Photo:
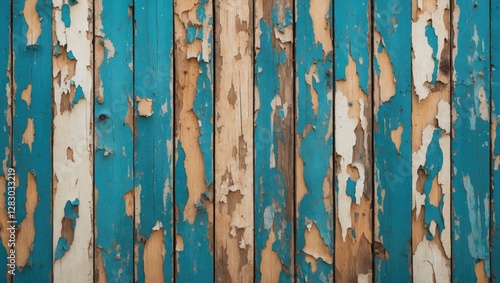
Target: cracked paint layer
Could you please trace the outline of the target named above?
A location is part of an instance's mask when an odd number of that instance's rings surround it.
[[[176,116],[176,159],[175,163],[176,191],[175,207],[179,213],[176,220],[176,227],[177,239],[182,239],[182,248],[176,249],[176,256],[177,260],[176,273],[178,280],[188,282],[202,281],[207,282],[213,281],[213,258],[213,148],[213,69],[212,0],[194,0],[192,1],[175,1],[174,8],[175,37],[176,43],[176,80],[175,84],[176,90],[175,108]],[[180,247],[179,240],[176,245]]]
[[[336,165],[335,172],[336,210],[335,233],[335,280],[341,282],[361,281],[365,278],[372,278],[372,255],[371,251],[372,235],[372,169],[372,131],[371,127],[372,109],[371,66],[371,44],[370,40],[371,26],[371,6],[369,1],[360,0],[355,3],[334,1],[335,27],[335,88],[335,155]]]
[[[452,104],[454,116],[452,123],[452,151],[453,221],[453,277],[466,281],[481,281],[484,277],[491,278],[489,241],[490,227],[490,122],[489,113],[490,89],[490,35],[489,30],[490,24],[489,17],[490,7],[489,2],[473,2],[461,0],[456,0],[453,6],[453,25],[454,33],[453,60],[454,94],[452,98]],[[477,267],[482,261],[482,269]]]
[[[411,208],[411,190],[405,189],[411,187],[411,20],[411,6],[400,2],[389,0],[374,0],[374,33],[373,37],[374,53],[374,121],[373,125],[374,129],[375,211],[374,232],[375,282],[406,282],[411,280]],[[402,126],[402,130],[399,142],[393,142],[391,133]]]
[[[293,159],[294,149],[293,120],[293,47],[292,43],[293,27],[293,20],[292,1],[285,0],[269,1],[260,1],[255,1],[255,21],[256,31],[255,56],[256,60],[255,71],[255,93],[256,97],[255,116],[255,171],[254,175],[255,183],[255,221],[256,233],[255,237],[256,266],[260,270],[255,274],[257,282],[285,282],[294,279],[293,212],[293,188],[294,184]]]
[[[13,165],[16,169],[18,185],[16,189],[16,219],[19,226],[16,242],[17,263],[16,279],[22,281],[32,278],[50,279],[52,263],[51,251],[52,245],[51,211],[52,157],[51,152],[52,118],[51,76],[50,71],[52,63],[51,42],[52,29],[51,20],[51,1],[26,0],[13,3],[13,37],[12,53],[13,57],[13,109],[14,113],[13,122]]]
[[[313,224],[319,235],[315,240],[322,242],[329,254],[333,253],[334,244],[333,201],[333,194],[330,188],[333,186],[333,119],[332,111],[333,95],[333,40],[332,36],[333,18],[333,3],[328,0],[307,1],[299,0],[296,4],[296,29],[295,40],[302,43],[295,45],[296,59],[296,106],[296,168],[297,183],[296,240],[296,272],[299,282],[314,281],[333,281],[333,261],[322,257],[317,258],[306,249],[306,236]]]
[[[253,94],[253,29],[253,2],[246,0],[231,1],[223,0],[217,4],[215,19],[216,42],[232,42],[232,44],[220,44],[215,47],[215,58],[218,63],[215,72],[216,83],[215,136],[215,232],[215,260],[218,264],[215,269],[215,281],[222,282],[253,281],[254,264],[253,177]]]
[[[12,84],[11,53],[11,13],[10,9],[0,9],[0,111],[2,114],[0,117],[0,210],[0,223],[1,227],[8,227],[8,221],[7,205],[8,197],[6,194],[9,186],[8,181],[13,181],[9,177],[9,169],[11,166],[11,151],[12,123],[11,119],[12,111]],[[0,237],[2,244],[0,248],[0,257],[6,259],[10,251],[9,242],[9,233],[7,229],[0,229]],[[12,282],[12,276],[8,272],[8,268],[7,264],[0,264],[0,278],[7,282]],[[4,0],[0,5],[10,7],[12,2],[9,0]]]
[[[174,275],[173,261],[174,257],[173,236],[174,209],[172,196],[173,192],[173,86],[173,40],[174,36],[172,0],[162,1],[135,0],[133,9],[134,27],[134,53],[133,68],[135,92],[132,100],[135,104],[133,113],[135,146],[134,148],[135,164],[134,180],[135,184],[135,239],[134,256],[135,282],[141,282],[158,280],[173,281]],[[147,101],[147,112],[139,112],[139,104],[141,100]],[[120,53],[116,52],[112,61]],[[127,69],[131,66],[131,57]],[[117,42],[113,42],[116,50]]]
[[[93,33],[92,18],[93,10],[92,1],[81,1],[71,5],[69,13],[72,24],[67,28],[62,18],[62,6],[67,3],[60,0],[52,0],[52,47],[53,127],[53,166],[53,197],[52,206],[54,207],[52,220],[53,230],[53,254],[56,258],[59,252],[58,245],[60,238],[64,239],[60,231],[63,231],[64,208],[68,200],[79,199],[79,207],[78,224],[74,230],[74,239],[71,245],[71,250],[54,262],[53,267],[53,277],[55,282],[62,282],[71,277],[76,282],[87,282],[93,279],[93,249],[89,249],[93,244],[93,186],[92,182],[93,172],[93,77],[92,70],[93,48],[92,41]],[[67,159],[67,148],[73,149],[73,159]],[[50,123],[43,128],[50,129]],[[50,201],[40,201],[40,203],[50,203]],[[50,18],[50,12],[44,18]],[[38,187],[42,187],[38,179]],[[75,101],[78,96],[83,97]]]
[[[133,73],[127,66],[133,59],[133,19],[129,14],[130,2],[124,1],[113,3],[106,1],[99,0],[94,2],[95,7],[95,64],[94,85],[96,99],[94,111],[95,131],[94,183],[96,192],[95,203],[95,227],[96,231],[95,248],[100,250],[100,259],[105,270],[95,270],[95,275],[104,272],[106,276],[105,280],[110,282],[123,281],[128,282],[133,281],[133,237],[134,219],[127,214],[130,209],[122,199],[127,196],[134,185],[133,180],[133,157],[134,137],[133,126],[129,105],[133,95]],[[105,211],[115,211],[116,215],[112,217]]]
[[[491,73],[491,137],[491,154],[492,158],[491,162],[492,170],[492,201],[491,218],[492,222],[491,233],[491,264],[492,268],[491,273],[491,278],[500,278],[500,225],[497,220],[500,215],[500,172],[499,168],[500,162],[500,135],[500,127],[500,107],[500,79],[500,75],[499,71],[500,65],[500,2],[491,1],[491,13],[491,66],[492,64]]]
[[[450,46],[449,42],[450,34],[449,25],[450,13],[449,0],[428,0],[418,1],[414,0],[412,8],[412,74],[414,86],[412,96],[412,229],[413,277],[414,282],[427,282],[433,278],[441,282],[449,282],[451,278],[451,220],[450,216],[451,196],[450,161],[451,157],[450,120]]]

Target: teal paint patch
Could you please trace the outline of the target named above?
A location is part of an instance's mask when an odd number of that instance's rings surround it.
[[[346,194],[352,198],[353,203],[356,203],[356,198],[355,194],[356,192],[356,182],[352,180],[350,179],[352,178],[348,178],[347,183],[346,190]]]
[[[73,6],[77,4],[79,2],[76,0],[69,0],[68,2],[70,6]]]
[[[66,28],[69,28],[71,24],[70,11],[70,6],[66,4],[63,4],[61,10],[61,14],[62,20],[65,25]]]
[[[189,44],[193,43],[196,38],[197,34],[197,27],[195,26],[189,26],[187,29],[187,43]]]
[[[144,282],[144,245],[157,221],[162,224],[164,233],[165,253],[163,264],[164,279],[171,280],[174,276],[174,270],[173,261],[175,253],[173,247],[173,238],[174,208],[172,196],[173,176],[173,106],[172,86],[173,58],[172,53],[174,33],[173,26],[173,0],[152,1],[142,0],[134,0],[134,17],[135,21],[134,30],[135,37],[134,60],[134,75],[135,89],[133,102],[138,98],[147,98],[152,100],[154,116],[146,117],[135,114],[135,131],[137,132],[135,140],[135,186],[140,189],[140,195],[135,199],[136,205],[141,205],[141,211],[136,217],[136,242],[138,253],[138,260],[135,273],[138,283]]]
[[[432,54],[434,62],[435,63],[432,78],[430,82],[432,85],[436,82],[438,70],[439,65],[437,52],[438,50],[438,39],[432,24],[428,24],[426,27],[425,32],[429,46],[433,49],[433,54]]]
[[[85,99],[85,97],[82,89],[81,86],[77,86],[75,90],[75,96],[72,102],[72,107],[74,107],[81,99]]]
[[[79,201],[80,200],[76,199],[72,202],[68,200],[64,208],[64,213],[65,215],[62,221],[64,226],[65,221],[70,221],[72,231],[74,233],[76,226],[76,220],[79,216],[79,212],[78,209],[79,205]],[[66,252],[70,250],[71,245],[68,241],[72,243],[74,239],[74,236],[70,239],[66,239],[65,237],[60,237],[57,244],[55,254],[55,261],[56,261],[63,257]]]
[[[28,282],[36,278],[42,281],[49,281],[51,277],[51,269],[53,265],[52,212],[52,145],[51,141],[52,133],[52,23],[51,19],[52,11],[52,2],[48,0],[38,0],[35,5],[36,11],[41,18],[41,33],[34,44],[29,44],[27,37],[28,25],[23,12],[25,8],[25,1],[13,1],[12,35],[13,61],[13,81],[17,85],[14,90],[12,103],[15,110],[12,122],[13,156],[19,184],[16,190],[16,218],[18,226],[26,219],[29,213],[33,213],[35,236],[32,243],[17,243],[17,245],[31,245],[27,262],[23,267],[17,266],[15,280],[21,282]],[[38,197],[34,212],[29,212],[26,208],[28,179],[28,174],[32,174],[35,180]],[[34,139],[31,147],[23,141],[23,134],[31,118],[33,123]],[[31,87],[31,99],[30,106],[22,97],[23,91]],[[7,69],[2,67],[1,71],[4,75]],[[2,8],[9,5],[2,3]],[[10,56],[3,56],[6,61]],[[2,84],[4,91],[7,84]],[[9,28],[9,23],[4,26]]]
[[[306,260],[306,254],[302,250],[306,244],[304,235],[309,221],[314,221],[320,233],[321,237],[331,254],[333,254],[334,240],[333,205],[325,207],[323,191],[323,183],[330,167],[330,160],[333,154],[333,136],[329,131],[329,123],[332,118],[332,98],[326,95],[333,90],[333,52],[324,55],[322,43],[316,42],[314,37],[313,24],[310,12],[310,0],[297,0],[296,5],[296,42],[302,43],[295,45],[296,54],[297,100],[297,117],[296,132],[301,134],[299,152],[304,164],[304,177],[308,192],[297,206],[298,210],[296,238],[296,263],[297,281],[302,282],[308,281],[319,282],[333,280],[333,264],[326,262],[321,257],[317,261],[317,270],[313,272],[312,267]],[[306,83],[305,77],[310,71],[312,64],[316,64],[317,69],[316,74],[318,78],[313,81],[313,86],[318,94],[318,110],[317,114],[313,111],[312,106],[311,86]],[[333,26],[332,4],[330,3],[326,18],[329,22],[329,27]],[[311,127],[315,130],[305,132],[306,127]]]
[[[71,50],[68,52],[67,53],[67,57],[71,60],[75,60],[75,58]]]
[[[476,281],[475,266],[480,260],[484,260],[484,271],[487,277],[491,278],[489,242],[490,222],[490,119],[489,115],[490,103],[490,24],[489,16],[491,4],[487,1],[479,1],[455,0],[455,9],[459,8],[461,12],[460,16],[454,26],[459,31],[456,35],[456,55],[453,62],[455,80],[452,102],[453,110],[456,114],[452,124],[454,134],[452,140],[452,163],[455,168],[452,172],[453,226],[452,248],[453,252],[453,276],[454,282],[467,282]]]
[[[492,132],[494,129],[497,134],[492,142],[493,150],[493,159],[491,160],[492,172],[492,212],[491,220],[492,218],[491,237],[491,273],[492,283],[500,282],[500,225],[497,219],[500,217],[500,172],[497,160],[500,155],[500,68],[500,2],[496,1],[491,1],[491,70],[491,117],[493,124]]]
[[[280,85],[284,80],[280,79],[279,71],[288,62],[291,70],[291,58],[287,58],[286,50],[281,49],[279,44],[273,44],[274,36],[274,27],[283,27],[287,23],[279,18],[285,18],[278,13],[287,13],[282,5],[286,5],[274,0],[272,10],[266,9],[264,17],[259,23],[261,32],[260,37],[260,48],[255,59],[255,86],[258,91],[260,106],[255,113],[255,169],[254,173],[255,185],[255,201],[254,218],[256,231],[255,236],[255,265],[258,270],[255,274],[256,282],[262,282],[262,272],[260,268],[263,258],[263,252],[267,245],[268,238],[272,232],[275,236],[275,240],[272,245],[272,250],[278,256],[281,263],[279,282],[290,282],[293,277],[293,255],[289,244],[293,241],[292,221],[293,217],[286,213],[293,208],[293,180],[286,179],[287,167],[282,168],[281,161],[287,157],[280,154],[293,155],[293,150],[289,147],[294,138],[289,128],[293,122],[292,116],[285,117],[287,95],[293,95],[284,91],[288,88]],[[279,95],[281,103],[273,103]],[[293,79],[286,82],[293,85]],[[288,146],[285,150],[278,149]],[[284,164],[289,167],[294,164]]]
[[[66,239],[62,238],[59,238],[56,248],[55,255],[55,261],[56,261],[63,257],[66,252],[70,250],[70,246],[67,245],[67,243]]]
[[[108,282],[130,282],[134,280],[133,274],[134,264],[134,246],[133,242],[134,228],[133,217],[126,215],[126,203],[123,197],[134,188],[133,172],[134,166],[133,122],[129,124],[127,118],[132,110],[133,73],[128,64],[133,61],[133,19],[129,15],[129,7],[127,2],[116,2],[102,1],[102,13],[95,16],[101,18],[102,22],[101,32],[106,35],[106,41],[111,42],[114,48],[114,56],[109,56],[110,52],[102,39],[94,41],[105,49],[104,56],[108,60],[103,60],[99,68],[100,77],[96,83],[100,83],[104,100],[100,102],[97,94],[94,104],[94,119],[96,140],[94,162],[95,168],[94,172],[95,188],[98,195],[95,199],[95,222],[97,232],[95,242],[96,248],[103,250],[102,257]],[[112,218],[108,211],[114,211]]]
[[[412,202],[412,191],[400,188],[412,188],[411,117],[412,94],[411,73],[411,6],[400,2],[389,0],[374,0],[375,29],[380,33],[382,39],[378,44],[375,56],[386,50],[393,65],[393,70],[396,81],[396,91],[389,101],[381,104],[374,116],[374,126],[375,192],[377,197],[376,206],[380,208],[375,214],[380,225],[378,231],[375,235],[375,282],[408,282],[412,279],[410,270],[411,262],[411,246],[412,228],[411,212]],[[401,144],[398,152],[391,138],[391,131],[395,130],[401,125],[404,129],[401,135]],[[380,75],[379,67],[375,59],[375,72]],[[385,252],[389,253],[389,257],[385,257]]]

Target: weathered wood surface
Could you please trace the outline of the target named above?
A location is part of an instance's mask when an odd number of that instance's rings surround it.
[[[290,282],[294,277],[294,235],[293,231],[294,211],[294,132],[293,53],[293,2],[288,0],[279,0],[273,1],[259,0],[255,2],[255,127],[254,131],[255,145],[255,170],[254,174],[255,186],[255,249],[256,259],[255,266],[257,270],[255,276],[256,282]]]
[[[372,240],[373,231],[372,220],[373,182],[372,151],[372,108],[373,96],[371,78],[372,46],[371,37],[371,1],[361,0],[354,2],[335,1],[334,12],[335,24],[335,137],[336,207],[335,240],[335,281],[340,282],[368,282],[372,280],[373,273]]]
[[[174,185],[173,172],[174,157],[173,144],[173,119],[174,115],[173,98],[174,77],[173,70],[173,40],[174,36],[173,19],[173,0],[135,0],[134,5],[134,89],[135,93],[133,98],[135,127],[134,167],[135,185],[133,196],[134,210],[129,212],[135,214],[134,251],[134,273],[136,282],[164,282],[173,281],[174,275],[174,222],[173,189]]]
[[[13,282],[334,282],[496,282],[500,273],[500,231],[496,216],[500,213],[500,160],[498,130],[500,91],[500,4],[495,1],[439,0],[357,0],[353,2],[330,0],[132,0],[113,2],[106,0],[0,0],[0,156],[0,281]],[[11,236],[8,209],[10,187],[15,187],[17,231]],[[15,277],[8,274],[9,237],[15,237],[16,258]]]
[[[373,31],[374,73],[374,139],[375,221],[374,234],[375,278],[376,282],[406,282],[411,280],[411,242],[412,238],[411,211],[412,198],[411,183],[412,178],[411,167],[411,90],[411,5],[399,1],[387,0],[374,0],[374,27]]]
[[[52,255],[51,203],[52,189],[51,147],[52,125],[52,98],[50,94],[52,89],[50,72],[52,61],[51,1],[43,0],[37,0],[13,2],[13,48],[12,52],[13,64],[13,145],[13,165],[18,176],[16,191],[16,219],[18,228],[16,240],[16,264],[19,270],[15,280],[28,281],[32,278],[39,278],[46,281],[51,279]],[[37,162],[42,159],[46,162]]]

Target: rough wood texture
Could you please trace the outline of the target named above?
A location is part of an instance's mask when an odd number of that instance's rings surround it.
[[[490,101],[490,61],[489,14],[490,8],[489,1],[482,1],[474,2],[462,0],[456,0],[453,6],[452,15],[453,37],[453,74],[454,84],[452,118],[452,161],[454,167],[452,173],[453,195],[453,226],[454,233],[452,246],[453,254],[453,281],[458,282],[487,282],[490,277],[490,253],[489,248],[490,208]]]
[[[450,0],[428,0],[420,1],[414,0],[412,7],[412,50],[413,54],[412,69],[413,84],[412,103],[412,226],[413,282],[430,282],[434,279],[438,282],[449,282],[451,278],[451,216],[450,212],[451,200],[450,123],[450,57],[451,53],[450,44]]]
[[[134,64],[135,106],[134,112],[135,122],[135,147],[134,151],[135,163],[135,188],[133,192],[135,200],[135,243],[134,254],[135,278],[136,282],[164,282],[173,281],[174,274],[173,225],[174,216],[173,199],[173,59],[173,2],[169,0],[136,0],[134,4],[135,30]]]
[[[492,175],[492,212],[491,243],[491,274],[492,282],[500,282],[500,169],[500,109],[500,2],[491,1],[491,11],[491,64],[492,68],[491,90],[491,129]]]
[[[370,1],[364,0],[354,2],[334,1],[335,24],[335,115],[336,203],[335,254],[335,277],[337,282],[371,282],[373,262],[371,248],[373,228],[372,223],[373,176],[372,167],[372,113],[371,54],[371,10]]]
[[[133,135],[134,131],[133,118],[133,34],[133,9],[132,4],[125,1],[112,2],[104,0],[95,0],[95,7],[95,66],[94,85],[96,99],[94,112],[95,130],[95,171],[94,175],[95,185],[95,247],[102,263],[95,266],[96,280],[100,282],[133,282],[133,240],[134,214],[127,211],[133,210],[133,175],[134,168],[133,159]],[[110,211],[115,215],[110,218]]]
[[[245,0],[232,1],[228,0],[222,0],[216,4],[216,46],[215,51],[216,68],[215,72],[216,82],[216,92],[215,101],[216,105],[215,134],[215,179],[216,183],[215,210],[215,262],[217,262],[215,278],[217,282],[245,282],[253,280],[254,259],[253,180],[253,72],[253,1]]]
[[[284,282],[292,280],[294,276],[294,238],[293,233],[294,209],[294,151],[293,64],[293,2],[288,0],[278,0],[274,1],[258,0],[255,4],[255,56],[256,60],[255,73],[255,174],[255,215],[256,282]]]
[[[333,218],[333,177],[334,173],[333,146],[333,41],[332,32],[333,22],[332,1],[328,0],[311,1],[307,0],[297,0],[296,5],[296,42],[301,42],[295,46],[296,56],[296,141],[295,145],[296,157],[296,248],[296,255],[297,277],[300,282],[334,281],[333,268],[334,229]]]
[[[375,198],[375,231],[374,254],[376,258],[375,267],[375,282],[406,282],[412,279],[410,270],[411,258],[411,176],[411,34],[411,4],[390,0],[374,0],[374,47],[374,114]]]
[[[50,69],[52,64],[52,58],[51,1],[43,0],[14,1],[13,10],[14,14],[13,23],[13,73],[14,93],[13,110],[15,114],[13,120],[13,165],[16,169],[18,179],[16,191],[16,218],[18,229],[16,240],[16,262],[18,270],[14,280],[28,281],[32,278],[48,281],[51,277],[52,257],[50,256],[52,248],[51,209],[51,198],[52,170],[51,166],[52,106],[52,98],[50,94],[52,90]]]
[[[11,282],[12,277],[7,271],[12,269],[8,267],[7,257],[10,251],[9,242],[9,231],[7,230],[9,223],[7,207],[8,203],[8,195],[6,195],[9,185],[9,181],[13,181],[13,175],[9,175],[9,169],[11,166],[11,161],[12,111],[12,93],[11,44],[11,10],[12,0],[1,0],[0,6],[5,8],[0,9],[0,112],[3,114],[0,117],[0,160],[1,164],[0,169],[0,237],[1,241],[0,254],[0,280],[7,282]]]
[[[176,217],[175,221],[176,237],[176,279],[181,282],[213,282],[213,212],[213,97],[213,69],[212,0],[176,0],[175,5],[175,72],[176,76],[175,87],[175,110],[176,148],[175,181],[176,189],[175,193]]]
[[[88,282],[93,280],[93,183],[93,103],[94,99],[93,90],[93,26],[92,19],[93,11],[92,1],[71,1],[53,0],[52,13],[53,39],[52,37],[53,53],[52,61],[53,93],[53,211],[53,249],[54,253],[53,278],[54,282]]]

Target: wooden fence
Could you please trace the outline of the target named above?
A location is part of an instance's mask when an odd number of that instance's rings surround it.
[[[500,75],[494,67],[500,65],[500,0],[216,0],[0,0],[0,231],[0,281],[19,282],[322,282],[500,282],[500,234],[495,215],[500,213],[500,192],[500,140],[497,135],[500,99]]]

